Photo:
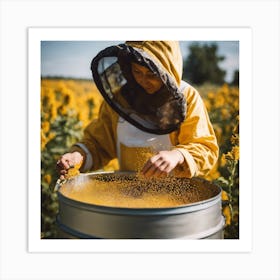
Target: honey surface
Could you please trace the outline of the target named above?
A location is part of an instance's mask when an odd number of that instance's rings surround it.
[[[63,185],[60,190],[63,195],[69,198],[79,201],[91,204],[114,207],[139,208],[157,208],[176,207],[196,202],[210,198],[213,194],[209,189],[189,184],[185,182],[172,179],[153,179],[145,180],[136,178],[132,180],[116,178],[113,177],[105,180],[99,178],[86,180],[81,182],[78,181]]]

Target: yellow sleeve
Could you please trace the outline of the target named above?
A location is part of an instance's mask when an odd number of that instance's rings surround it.
[[[84,158],[82,168],[81,166],[81,171],[97,170],[105,166],[109,161],[117,157],[116,146],[116,128],[118,116],[104,100],[100,108],[99,115],[97,119],[92,121],[85,129],[83,138],[80,142],[75,144],[71,149],[71,151],[78,151],[82,154]]]
[[[205,106],[202,99],[197,91],[192,87],[188,87],[185,92],[187,103],[187,115],[184,121],[181,125],[179,131],[172,133],[170,136],[172,143],[183,155],[185,160],[183,164],[179,166],[175,169],[175,175],[182,177],[205,176],[214,166],[218,158],[219,150],[216,137],[211,123]]]

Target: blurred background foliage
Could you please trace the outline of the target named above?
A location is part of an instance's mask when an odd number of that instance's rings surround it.
[[[201,95],[209,113],[218,141],[220,149],[220,154],[218,162],[206,179],[214,181],[223,188],[223,213],[226,219],[225,238],[230,239],[239,239],[239,86],[239,73],[238,68],[235,72],[231,83],[224,83],[225,71],[221,69],[218,64],[224,58],[217,55],[217,45],[207,45],[199,46],[194,44],[190,49],[190,53],[185,62],[184,73],[185,80],[194,85]],[[57,230],[55,221],[58,210],[57,194],[52,191],[58,178],[55,166],[58,159],[63,153],[67,152],[69,147],[81,138],[83,130],[92,119],[97,117],[100,105],[103,99],[92,81],[79,79],[64,79],[57,77],[55,78],[41,78],[41,85],[41,238],[57,238]],[[113,159],[103,170],[118,170],[118,162]]]

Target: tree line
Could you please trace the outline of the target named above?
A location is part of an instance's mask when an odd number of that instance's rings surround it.
[[[193,43],[189,48],[189,54],[184,61],[183,79],[193,84],[200,85],[208,82],[211,83],[220,85],[225,83],[225,79],[226,71],[222,69],[218,64],[226,58],[226,57],[218,55],[218,46],[214,43],[209,45],[207,44],[200,45],[197,43]],[[239,85],[239,70],[235,70],[230,84],[237,86]]]

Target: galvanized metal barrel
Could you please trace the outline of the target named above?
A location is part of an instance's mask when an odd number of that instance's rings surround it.
[[[222,214],[221,201],[221,188],[211,182],[198,178],[187,179],[189,184],[202,188],[206,188],[211,195],[207,199],[188,204],[175,207],[146,208],[116,207],[87,203],[70,198],[65,195],[60,191],[58,192],[59,208],[59,213],[57,217],[57,224],[60,230],[60,238],[82,238],[123,239],[223,239],[224,218]],[[120,173],[104,172],[97,172],[84,175],[91,179],[97,176],[110,177],[112,174],[120,176],[124,175]],[[68,184],[76,184],[73,181]]]

